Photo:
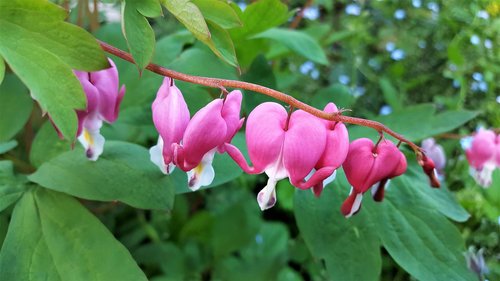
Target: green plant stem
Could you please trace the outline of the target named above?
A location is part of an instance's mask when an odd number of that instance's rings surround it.
[[[358,125],[372,128],[380,132],[384,132],[411,147],[417,155],[417,159],[421,159],[422,155],[422,150],[419,146],[405,138],[405,137],[393,131],[389,128],[381,123],[376,121],[361,118],[346,116],[342,115],[342,112],[328,113],[313,107],[290,96],[279,91],[255,84],[241,81],[213,78],[189,75],[165,68],[151,63],[146,66],[146,69],[157,74],[179,80],[195,84],[222,89],[226,87],[244,89],[260,93],[281,101],[295,108],[300,109],[322,119]],[[99,42],[103,50],[132,63],[134,63],[133,57],[128,53],[104,42],[100,41]]]

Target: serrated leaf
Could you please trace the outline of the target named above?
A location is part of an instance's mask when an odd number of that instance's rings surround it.
[[[171,13],[199,40],[205,42],[210,40],[210,32],[203,16],[203,15],[197,6],[189,0],[161,0],[163,5],[167,8],[167,10]]]
[[[362,280],[379,280],[381,269],[380,243],[375,231],[375,225],[369,213],[369,198],[364,202],[361,212],[349,219],[344,218],[340,212],[340,206],[343,200],[347,196],[348,184],[343,180],[340,185],[338,179],[334,184],[327,186],[320,197],[316,199],[310,190],[299,190],[295,191],[294,212],[299,230],[314,257],[324,259],[329,276],[331,280],[357,281]]]
[[[136,64],[141,71],[148,65],[154,53],[155,41],[155,37],[154,32],[146,18],[139,11],[142,7],[142,11],[150,15],[155,15],[155,11],[150,9],[149,6],[140,2],[132,0],[123,1],[123,22],[122,20],[124,35],[127,41],[127,44]],[[155,4],[149,0],[145,3]]]
[[[250,38],[264,38],[278,42],[282,44],[294,52],[308,59],[313,61],[324,65],[328,64],[328,60],[323,50],[319,44],[312,37],[305,33],[300,31],[294,30],[276,28],[272,28],[256,35]]]
[[[5,81],[0,86],[0,142],[10,141],[23,127],[29,118],[33,107],[33,102],[30,97],[27,89],[18,78],[10,74],[5,77]]]
[[[50,189],[58,191],[89,200],[110,201],[118,200],[137,208],[170,210],[173,206],[174,190],[169,177],[162,174],[155,165],[150,162],[148,150],[138,145],[129,143],[108,141],[105,146],[103,155],[95,162],[89,161],[80,147],[72,151],[66,152],[44,163],[34,174],[30,175],[28,179]]]
[[[26,1],[18,0],[12,1],[0,0],[0,36],[2,40],[0,44],[0,54],[11,68],[29,88],[34,99],[38,101],[42,109],[48,113],[65,138],[72,140],[76,136],[77,120],[74,110],[85,108],[85,97],[80,84],[72,72],[73,69],[92,71],[107,68],[109,64],[103,52],[93,37],[81,28],[65,22],[66,12],[61,8],[47,1],[38,0]]]
[[[215,23],[224,29],[228,29],[236,27],[242,26],[242,23],[238,15],[228,3],[220,0],[193,0],[192,2],[200,9],[202,13],[206,20],[209,20]]]

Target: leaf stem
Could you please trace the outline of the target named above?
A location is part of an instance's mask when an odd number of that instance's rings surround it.
[[[260,93],[266,95],[283,102],[295,108],[300,109],[322,119],[358,125],[372,128],[379,132],[384,132],[389,135],[408,145],[417,155],[417,159],[421,158],[422,149],[417,145],[410,141],[400,134],[396,133],[386,126],[379,122],[362,118],[345,116],[341,112],[333,113],[328,113],[308,105],[296,99],[291,96],[276,90],[255,84],[241,81],[213,78],[189,75],[162,67],[151,63],[146,66],[146,69],[157,74],[179,80],[208,87],[219,88],[223,87],[244,89]],[[99,42],[103,50],[109,53],[132,63],[135,63],[132,56],[128,53],[104,42],[100,41]]]

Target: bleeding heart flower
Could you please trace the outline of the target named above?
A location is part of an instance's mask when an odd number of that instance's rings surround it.
[[[182,141],[171,142],[170,151],[173,156],[173,163],[188,174],[188,187],[194,191],[203,186],[209,185],[213,181],[215,174],[212,163],[216,151],[224,152],[224,144],[230,142],[243,123],[243,119],[239,117],[241,105],[242,95],[240,91],[233,91],[224,99],[216,99],[203,108],[194,115],[185,128],[182,137]]]
[[[99,133],[102,126],[102,120],[112,124],[117,119],[119,111],[119,106],[125,93],[125,86],[119,87],[118,72],[116,66],[112,60],[108,59],[111,66],[110,68],[94,72],[88,72],[74,71],[82,86],[87,98],[87,106],[85,110],[77,110],[78,122],[78,129],[77,133],[78,139],[85,149],[87,157],[94,162],[102,154],[105,138]]]
[[[252,174],[266,173],[269,177],[267,184],[259,193],[257,197],[258,204],[263,211],[275,205],[276,199],[275,188],[277,181],[288,177],[292,185],[304,189],[309,188],[327,178],[332,172],[319,172],[306,182],[303,181],[319,161],[325,149],[326,141],[326,132],[325,125],[317,118],[301,110],[296,111],[289,115],[284,107],[276,103],[269,102],[258,105],[249,115],[246,127],[246,138],[250,159],[254,166],[249,167],[242,153],[234,146],[226,144],[226,151],[245,172]]]
[[[186,103],[180,91],[175,85],[172,79],[166,77],[163,82],[152,105],[152,112],[154,125],[159,133],[158,144],[154,146],[150,149],[150,157],[152,162],[157,165],[164,174],[170,174],[175,168],[172,148],[172,144],[180,142],[187,127],[190,119],[190,114]]]
[[[465,152],[468,160],[471,167],[470,172],[478,184],[484,187],[488,187],[492,181],[492,174],[499,162],[498,152],[500,143],[500,138],[491,130],[480,129],[474,136],[470,147]]]
[[[404,156],[394,144],[388,140],[383,140],[376,146],[370,139],[362,138],[354,141],[350,144],[348,154],[343,166],[347,178],[352,187],[349,197],[343,203],[341,209],[342,212],[347,218],[358,212],[361,206],[362,196],[373,185],[375,189],[373,193],[374,198],[380,201],[383,197],[384,188],[389,179],[400,175],[406,171],[407,164]]]
[[[425,155],[430,158],[431,158],[434,163],[437,173],[441,175],[443,174],[443,171],[446,164],[446,157],[442,146],[436,143],[435,139],[433,138],[429,138],[422,141],[422,148],[425,152]]]
[[[327,178],[315,185],[314,184],[313,190],[314,194],[319,197],[324,187],[335,179],[336,173],[336,169],[338,169],[346,159],[349,147],[349,140],[347,128],[342,122],[338,122],[321,119],[326,128],[327,138],[325,148],[320,159],[315,165],[314,169],[321,172],[315,174],[319,176],[324,172],[331,174]],[[329,103],[324,109],[324,111],[329,113],[338,112],[337,106],[333,103]]]

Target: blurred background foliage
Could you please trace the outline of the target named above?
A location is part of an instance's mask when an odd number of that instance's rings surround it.
[[[269,0],[233,2],[229,5],[237,17],[219,19],[204,12],[203,5],[216,5],[210,1],[193,1],[202,11],[213,37],[208,39],[190,32],[164,6],[161,15],[127,19],[143,28],[138,34],[128,33],[128,45],[121,28],[120,2],[107,0],[100,3],[97,17],[89,17],[88,2],[80,0],[76,2],[54,1],[72,7],[69,21],[87,27],[99,39],[134,54],[132,38],[143,39],[150,25],[154,33],[152,62],[189,74],[252,82],[285,92],[318,108],[332,102],[347,110],[344,114],[379,120],[417,143],[427,137],[434,137],[444,148],[448,159],[443,180],[445,187],[442,191],[431,190],[418,167],[412,165],[409,173],[393,184],[387,199],[381,204],[373,204],[367,197],[361,213],[347,221],[340,215],[339,206],[348,193],[348,185],[340,172],[337,180],[327,187],[323,196],[317,200],[307,191],[297,191],[285,180],[278,183],[278,206],[264,212],[259,211],[254,195],[265,185],[265,176],[244,175],[227,156],[216,156],[216,181],[209,188],[195,193],[187,192],[184,174],[176,170],[171,180],[177,194],[171,211],[139,210],[117,202],[81,201],[113,234],[130,252],[150,280],[448,280],[457,273],[457,280],[475,280],[466,268],[465,248],[482,248],[489,270],[487,280],[500,280],[500,170],[496,170],[492,186],[486,190],[479,187],[468,174],[468,165],[459,141],[480,127],[500,128],[500,2],[495,0],[332,1],[328,0],[287,1]],[[29,173],[40,168],[30,180],[45,187],[87,199],[100,199],[99,195],[77,194],[54,185],[43,173],[43,165],[57,164],[62,153],[69,158],[70,143],[58,139],[49,123],[38,118],[40,112],[27,97],[27,91],[14,75],[8,73],[0,88],[1,110],[8,110],[10,101],[22,109],[13,114],[20,125],[13,129],[11,121],[0,121],[0,147],[9,152],[0,157],[13,162],[17,173]],[[151,120],[150,107],[162,78],[145,70],[139,77],[138,67],[113,57],[120,72],[120,79],[127,89],[117,122],[103,129],[105,139],[133,143],[149,148],[156,142],[157,134]],[[221,91],[177,81],[192,114],[214,98],[219,97]],[[245,116],[258,104],[272,99],[245,90],[243,110]],[[351,139],[364,136],[376,139],[378,134],[370,129],[349,127]],[[0,214],[0,242],[5,237],[12,207]],[[24,91],[23,100],[13,100],[7,93]],[[244,135],[239,133],[233,143],[244,149]],[[87,167],[70,175],[85,176]],[[415,162],[408,150],[409,163]],[[141,183],[128,188],[141,189]],[[443,275],[428,275],[437,271]],[[178,4],[183,1],[165,1]]]

